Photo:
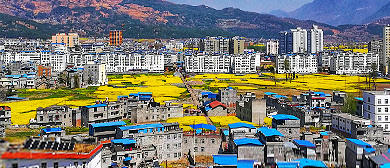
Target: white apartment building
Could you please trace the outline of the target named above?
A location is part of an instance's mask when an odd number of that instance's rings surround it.
[[[313,25],[313,29],[308,30],[307,33],[307,45],[308,53],[315,53],[322,52],[323,50],[323,30],[318,28],[318,26],[317,25]]]
[[[241,55],[233,56],[231,57],[232,63],[232,72],[236,74],[243,74],[256,73],[256,60],[259,61],[260,61],[260,54],[247,54],[245,55]]]
[[[61,72],[65,70],[66,69],[67,61],[66,63],[67,58],[69,55],[68,53],[58,52],[52,52],[50,56],[50,60],[53,73],[54,72]]]
[[[13,61],[31,61],[37,63],[41,61],[40,56],[40,52],[32,51],[21,51],[15,54],[15,60]]]
[[[97,61],[89,62],[84,66],[83,73],[83,81],[85,84],[94,85],[98,85],[96,86],[102,85],[106,85],[108,84],[108,80],[106,70],[106,64]]]
[[[390,88],[386,88],[382,91],[364,91],[363,94],[363,117],[367,118],[371,120],[374,125],[380,126],[384,128],[384,131],[390,131],[390,119],[389,121],[390,115],[390,110],[389,112],[390,106]]]
[[[353,53],[350,52],[346,53],[340,53],[336,54],[336,56],[331,58],[330,66],[330,70],[336,72],[336,74],[365,74],[370,72],[372,64],[376,64],[376,71],[379,71],[379,54],[369,53],[365,54],[361,53]]]
[[[186,55],[185,58],[185,68],[186,72],[203,73],[229,73],[231,68],[230,62],[231,56],[227,55]]]
[[[279,41],[277,40],[271,40],[267,42],[266,45],[266,54],[269,55],[278,55],[279,47]]]
[[[390,50],[390,25],[386,25],[388,26],[383,27],[383,46],[382,55],[383,53],[382,59],[384,59],[380,62],[383,62],[384,65],[383,70],[385,74],[388,74],[389,72],[389,66]]]
[[[301,73],[305,74],[310,73],[317,73],[317,56],[314,54],[289,54],[287,55],[281,55],[277,56],[276,61],[276,67],[277,73],[286,73],[285,70],[284,61],[287,59],[291,67],[287,68],[292,74],[293,72],[297,73]]]

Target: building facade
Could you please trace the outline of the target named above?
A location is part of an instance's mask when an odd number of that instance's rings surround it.
[[[315,54],[290,54],[288,55],[281,55],[277,56],[276,61],[276,69],[277,73],[293,73],[293,72],[301,74],[301,73],[305,74],[310,73],[317,73],[317,58]],[[285,60],[287,60],[290,66],[285,68]]]

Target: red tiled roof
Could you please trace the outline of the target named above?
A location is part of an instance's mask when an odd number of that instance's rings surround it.
[[[81,154],[75,153],[60,153],[40,152],[5,152],[1,157],[1,159],[89,159],[97,152],[101,149],[103,145],[101,144],[98,145],[98,146],[89,153],[79,153]]]
[[[209,102],[209,106],[212,108],[214,108],[218,106],[222,106],[226,108],[226,105],[218,101],[214,101],[210,103]]]

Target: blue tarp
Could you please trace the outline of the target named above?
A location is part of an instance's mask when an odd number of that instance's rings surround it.
[[[257,161],[253,160],[238,160],[237,163],[237,168],[253,168],[254,161],[255,162]]]
[[[350,141],[355,144],[359,146],[368,147],[366,148],[370,148],[373,147],[369,144],[361,140],[357,139],[345,138],[349,141]]]
[[[260,128],[258,128],[257,131],[262,133],[265,137],[275,136],[279,136],[284,137],[284,135],[277,130],[272,128],[264,127]]]
[[[371,153],[375,152],[375,149],[373,148],[364,148],[364,149],[367,153]]]
[[[131,157],[127,157],[122,161],[131,161],[133,159]],[[122,168],[123,168],[123,167],[122,166]]]
[[[320,132],[320,135],[325,136],[329,136],[328,132]]]
[[[90,108],[101,107],[105,107],[108,105],[104,104],[97,104],[93,105],[85,106],[86,108]]]
[[[135,140],[131,139],[114,139],[110,141],[116,144],[120,143],[124,145],[134,144],[137,142]]]
[[[95,128],[100,127],[104,127],[119,126],[123,126],[127,124],[123,121],[118,121],[116,122],[111,122],[103,123],[91,124],[91,126]]]
[[[21,100],[25,99],[27,98],[21,97],[5,97],[8,99]]]
[[[216,131],[216,127],[213,125],[204,124],[202,123],[203,124],[190,125],[191,128],[196,129],[205,129],[212,130]]]
[[[292,160],[294,161],[298,161],[299,163],[299,168],[311,167],[322,168],[329,168],[321,161],[308,159],[306,158],[300,158],[302,159]]]
[[[300,119],[292,115],[280,114],[276,114],[278,115],[273,115],[272,117],[277,120],[298,120]]]
[[[298,168],[299,162],[294,162],[296,161],[290,162],[283,161],[279,162],[276,162],[276,163],[278,167],[279,168]]]
[[[225,136],[229,136],[229,130],[223,130],[223,132]]]
[[[62,130],[62,129],[58,127],[59,128],[47,128],[41,129],[46,133],[57,132],[61,132]]]
[[[159,123],[156,123],[152,124],[147,124],[137,125],[131,126],[119,127],[119,129],[124,130],[128,130],[132,129],[135,130],[139,129],[154,128],[163,128],[165,127],[161,124]]]
[[[231,155],[211,155],[213,156],[213,160],[215,164],[220,165],[237,165],[237,155],[233,155],[235,154]]]
[[[254,128],[256,127],[250,124],[239,122],[236,123],[228,124],[229,128],[232,128],[230,129],[235,128],[240,128],[243,127],[256,129]]]
[[[274,95],[272,96],[279,99],[282,98],[289,98],[287,96],[281,95]]]
[[[277,95],[277,93],[270,92],[266,92],[263,94],[268,95]]]
[[[258,139],[242,138],[243,139],[238,139],[234,140],[234,141],[237,146],[246,145],[254,145],[259,146],[263,145]]]
[[[301,147],[314,148],[315,148],[315,145],[309,141],[305,140],[293,140],[293,142],[297,145]]]

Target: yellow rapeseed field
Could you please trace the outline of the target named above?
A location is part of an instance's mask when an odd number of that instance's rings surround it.
[[[251,124],[257,127],[260,126],[256,124],[251,122],[245,121],[240,120],[240,119],[235,116],[216,116],[214,117],[209,117],[211,121],[215,124],[217,124],[217,123],[222,126],[228,126],[228,124],[230,124],[240,122]]]
[[[182,127],[183,131],[190,131],[193,129],[188,125],[198,124],[202,124],[200,123],[207,124],[207,121],[205,117],[203,116],[184,116],[186,117],[171,118],[166,121],[167,123],[171,123],[178,122],[181,129]]]

